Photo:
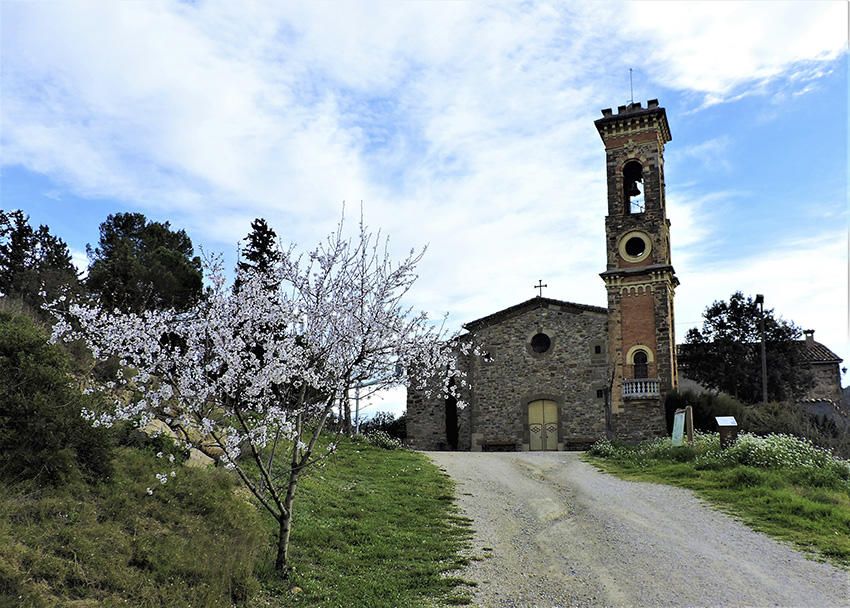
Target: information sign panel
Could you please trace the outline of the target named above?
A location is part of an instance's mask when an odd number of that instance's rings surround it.
[[[683,446],[683,440],[685,421],[685,410],[677,410],[674,415],[674,421],[672,439],[672,446]]]
[[[736,420],[734,416],[719,416],[715,418],[718,427],[734,427],[738,426]]]

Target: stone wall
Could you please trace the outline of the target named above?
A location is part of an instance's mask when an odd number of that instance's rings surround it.
[[[461,360],[460,367],[467,375],[467,387],[462,392],[468,407],[458,410],[458,450],[475,450],[503,448],[521,450],[529,447],[528,404],[539,399],[550,399],[558,405],[558,448],[583,447],[595,440],[605,437],[604,391],[607,380],[607,356],[606,315],[603,311],[547,303],[534,306],[470,332],[469,337],[485,351],[486,357],[471,355]],[[423,391],[408,388],[407,409],[408,444],[417,449],[440,450],[448,448],[446,425],[445,399],[434,394],[428,398]],[[542,332],[550,336],[551,346],[547,352],[537,354],[531,347],[531,337]]]
[[[425,390],[412,387],[408,387],[407,394],[406,428],[407,432],[406,444],[415,449],[434,450],[442,450],[447,448],[447,442],[445,408],[445,399],[434,389],[429,396]]]
[[[813,363],[809,365],[813,376],[814,384],[806,393],[805,398],[810,399],[821,399],[835,401],[840,401],[842,397],[839,367],[839,363],[825,363],[819,364]]]
[[[618,439],[628,442],[635,442],[667,435],[667,431],[662,400],[658,399],[650,400],[626,400],[622,411],[612,417],[614,433]]]
[[[558,443],[560,450],[605,436],[604,399],[600,392],[606,387],[607,361],[606,314],[564,306],[542,305],[472,332],[474,339],[488,354],[487,360],[476,357],[469,362],[473,388],[470,401],[470,449],[480,450],[490,446],[512,444],[518,449],[528,449],[529,441],[528,420],[528,404],[539,399],[550,399],[558,404]],[[551,338],[551,346],[547,352],[537,354],[531,347],[531,338],[538,333],[545,333]]]

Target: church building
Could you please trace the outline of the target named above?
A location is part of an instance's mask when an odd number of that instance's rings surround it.
[[[580,304],[539,296],[465,324],[459,340],[472,342],[484,352],[484,356],[458,354],[460,368],[466,373],[466,385],[461,391],[467,407],[460,409],[454,400],[408,388],[407,407],[408,444],[417,449],[500,450],[558,450],[584,448],[605,436],[634,441],[666,433],[663,404],[666,394],[678,386],[673,307],[674,292],[678,283],[671,261],[669,224],[665,209],[664,146],[671,138],[665,110],[653,99],[644,108],[639,102],[604,111],[595,123],[606,152],[608,202],[605,223],[607,261],[601,276],[607,292],[607,308]]]

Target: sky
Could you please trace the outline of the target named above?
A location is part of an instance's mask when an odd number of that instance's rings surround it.
[[[673,263],[681,283],[675,296],[677,339],[699,324],[704,307],[737,291],[764,294],[767,308],[807,329],[850,364],[848,322],[848,3],[841,1],[801,2],[157,2],[0,2],[0,209],[21,209],[67,242],[80,269],[86,267],[85,244],[96,244],[99,225],[108,214],[133,210],[187,231],[197,248],[223,253],[232,266],[252,218],[264,216],[285,242],[307,250],[335,228],[344,207],[353,220],[362,204],[368,226],[387,235],[398,259],[412,248],[428,247],[408,303],[439,318],[446,313],[451,328],[535,296],[534,284],[543,279],[546,297],[604,306],[606,182],[604,149],[593,124],[601,110],[630,102],[630,68],[635,102],[656,98],[666,110],[673,136],[664,153]],[[366,411],[404,409],[402,389],[384,395]]]

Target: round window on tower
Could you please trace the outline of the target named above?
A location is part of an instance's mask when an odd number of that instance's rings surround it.
[[[619,242],[619,252],[621,257],[625,260],[631,262],[639,262],[645,260],[649,255],[651,251],[651,242],[647,234],[640,231],[631,231],[622,236]]]
[[[540,354],[544,353],[550,349],[551,345],[551,340],[549,336],[544,333],[537,333],[532,337],[531,342],[531,347],[534,352]]]

